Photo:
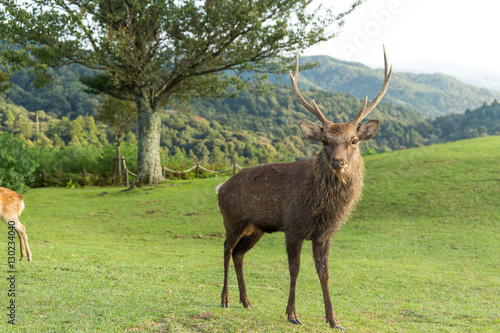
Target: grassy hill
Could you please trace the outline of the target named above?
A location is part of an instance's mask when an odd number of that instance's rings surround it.
[[[253,311],[239,307],[235,273],[230,271],[230,309],[219,308],[222,277],[223,224],[217,208],[214,187],[227,178],[210,179],[168,182],[156,187],[123,192],[121,188],[88,188],[75,190],[56,188],[33,189],[25,195],[26,209],[21,218],[27,228],[34,261],[18,263],[16,279],[17,325],[8,329],[14,332],[122,332],[126,331],[199,332],[331,332],[324,321],[323,303],[309,243],[304,246],[297,291],[297,310],[305,327],[296,327],[288,324],[284,315],[288,292],[288,273],[283,234],[266,235],[246,257],[246,280]],[[498,203],[500,184],[500,137],[487,137],[366,157],[366,184],[362,200],[348,222],[333,239],[330,255],[330,283],[335,310],[343,325],[352,332],[495,332],[500,330],[500,284],[499,269],[500,245],[497,234],[500,218]],[[0,252],[6,253],[7,227],[1,233]],[[7,270],[5,258],[1,265],[4,278]],[[2,280],[1,290],[8,290],[6,278]]]

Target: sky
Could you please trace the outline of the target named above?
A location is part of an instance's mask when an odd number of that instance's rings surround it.
[[[439,72],[452,75],[465,82],[500,91],[500,1],[490,0],[467,1],[463,0],[368,0],[345,17],[345,24],[336,38],[304,50],[304,55],[326,55],[343,60],[359,62],[375,68],[383,67],[382,43],[385,45],[389,63],[393,63],[394,71],[407,71],[429,73]],[[314,8],[319,4],[331,8],[336,12],[340,12],[351,5],[352,0],[315,0],[313,4]]]

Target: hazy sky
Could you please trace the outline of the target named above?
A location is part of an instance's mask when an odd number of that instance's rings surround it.
[[[425,72],[444,72],[466,77],[475,77],[479,81],[491,81],[486,83],[500,86],[500,1],[492,0],[477,0],[473,1],[457,0],[368,0],[345,18],[345,24],[337,38],[306,50],[305,55],[327,55],[344,60],[361,62],[373,67],[382,67],[383,63],[381,43],[385,44],[389,61],[395,68]],[[316,0],[315,5],[320,3],[335,10],[341,11],[353,2],[349,0]]]

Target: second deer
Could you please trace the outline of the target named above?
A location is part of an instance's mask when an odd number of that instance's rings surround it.
[[[221,297],[221,307],[229,307],[228,286],[229,263],[232,255],[239,286],[240,301],[245,308],[252,306],[247,296],[243,270],[243,257],[259,240],[266,233],[281,231],[285,233],[290,276],[290,289],[286,311],[289,321],[294,324],[301,324],[296,311],[295,296],[296,283],[300,265],[300,254],[304,240],[312,240],[313,255],[323,294],[326,318],[330,326],[340,330],[344,329],[334,312],[329,289],[328,260],[331,237],[345,221],[360,197],[363,184],[363,161],[359,151],[359,142],[371,140],[379,130],[380,122],[375,119],[359,124],[376,106],[386,92],[392,72],[392,66],[389,70],[384,48],[385,74],[382,88],[378,96],[367,106],[367,99],[354,120],[346,123],[336,123],[328,121],[314,101],[308,103],[299,91],[297,84],[299,53],[296,59],[294,75],[290,74],[294,91],[301,104],[321,121],[322,126],[307,122],[300,122],[299,126],[304,136],[310,141],[323,143],[323,147],[314,160],[307,160],[291,163],[274,163],[243,169],[220,187],[218,197],[219,206],[223,217],[226,234],[224,245],[224,281]]]
[[[0,187],[0,219],[9,225],[9,222],[14,222],[14,227],[17,234],[19,238],[20,248],[21,253],[20,260],[23,260],[27,253],[27,260],[29,263],[32,259],[32,255],[29,247],[28,238],[24,225],[20,222],[19,217],[21,213],[24,209],[24,202],[22,196],[15,192],[11,190],[6,188]]]

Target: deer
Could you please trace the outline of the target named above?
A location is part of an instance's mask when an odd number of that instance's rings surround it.
[[[0,219],[10,226],[12,222],[19,239],[21,255],[20,256],[20,262],[24,259],[27,253],[27,261],[32,262],[32,254],[29,247],[28,238],[24,225],[20,222],[19,217],[25,206],[22,196],[11,190],[0,186]]]
[[[288,303],[286,309],[286,314],[291,324],[302,325],[297,315],[295,298],[296,292],[296,283],[300,267],[300,255],[304,240],[310,240],[312,244],[314,261],[322,290],[327,321],[330,327],[342,331],[346,331],[335,315],[329,289],[328,259],[332,235],[337,232],[348,217],[361,196],[363,181],[364,165],[359,149],[360,142],[371,140],[377,133],[380,127],[379,119],[360,122],[375,108],[386,92],[392,73],[392,64],[389,71],[386,53],[384,48],[384,57],[385,69],[383,85],[375,99],[367,107],[368,97],[352,122],[336,123],[328,121],[313,99],[309,104],[300,92],[297,84],[300,49],[296,56],[294,76],[289,72],[294,93],[304,108],[310,112],[321,122],[321,126],[308,122],[300,122],[299,127],[305,138],[312,142],[323,144],[323,148],[314,158],[290,163],[273,163],[260,165],[243,169],[220,186],[218,193],[218,203],[226,232],[226,238],[224,242],[224,281],[221,296],[221,306],[229,309],[229,290],[228,280],[230,260],[232,256],[239,287],[239,299],[245,309],[252,307],[247,295],[243,269],[243,260],[245,255],[261,238],[265,233],[283,232],[285,236],[290,278]]]

